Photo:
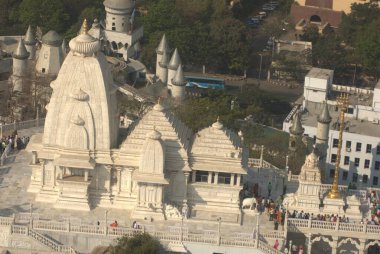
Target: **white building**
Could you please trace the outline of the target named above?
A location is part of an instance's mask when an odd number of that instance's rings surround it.
[[[323,142],[324,139],[328,140],[328,147],[326,153],[326,168],[324,178],[324,182],[332,182],[334,174],[334,167],[337,155],[337,151],[339,131],[338,120],[339,113],[335,97],[344,91],[349,94],[349,107],[345,116],[345,130],[343,134],[343,145],[341,161],[341,168],[339,178],[340,184],[346,184],[353,183],[359,186],[369,186],[378,187],[380,184],[379,180],[380,176],[380,127],[379,123],[380,115],[380,81],[373,90],[361,89],[336,85],[332,84],[333,71],[313,68],[305,78],[305,86],[302,105],[296,106],[300,108],[301,114],[301,121],[304,128],[304,134],[315,138],[319,142]],[[324,110],[323,103],[326,99],[329,113],[332,119],[331,123],[325,119],[319,122],[320,130],[317,130],[318,121],[318,117]],[[292,110],[283,123],[283,130],[288,132],[291,125],[291,120],[296,110]],[[329,125],[329,131],[323,130],[325,124]]]
[[[130,58],[137,58],[140,51],[140,41],[143,36],[143,26],[138,26],[135,21],[135,0],[105,0],[104,3],[106,14],[106,19],[100,23],[95,19],[92,29],[88,32],[94,37],[101,40],[103,49],[104,47],[107,52],[113,52],[123,57],[126,61]]]

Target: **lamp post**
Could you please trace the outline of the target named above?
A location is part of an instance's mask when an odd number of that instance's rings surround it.
[[[328,194],[328,198],[335,199],[337,199],[341,197],[340,193],[338,189],[339,171],[341,155],[342,142],[342,138],[344,129],[344,121],[345,115],[344,115],[348,107],[348,95],[343,95],[343,94],[339,96],[338,95],[337,102],[340,109],[340,113],[339,118],[340,122],[339,131],[339,135],[338,148],[336,161],[335,166],[335,171],[333,183],[331,191]]]

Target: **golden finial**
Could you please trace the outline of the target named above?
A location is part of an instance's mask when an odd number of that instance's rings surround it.
[[[88,20],[84,19],[81,30],[81,34],[87,34],[88,30],[88,26],[87,21]]]
[[[218,115],[217,120],[217,122],[220,122],[220,117]]]

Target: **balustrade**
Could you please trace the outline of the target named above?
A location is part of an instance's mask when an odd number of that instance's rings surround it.
[[[27,226],[16,225],[12,225],[12,234],[27,235],[28,235],[28,230]]]
[[[316,220],[312,220],[311,223],[311,228],[316,229],[334,230],[335,230],[336,224],[335,222],[322,221]]]

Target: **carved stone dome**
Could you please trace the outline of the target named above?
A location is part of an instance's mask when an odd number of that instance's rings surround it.
[[[88,34],[87,20],[84,20],[81,31],[80,35],[72,39],[69,43],[70,49],[74,52],[72,53],[84,56],[91,56],[95,53],[99,51],[100,47],[100,41]]]
[[[61,46],[63,38],[56,32],[52,30],[48,32],[42,37],[42,43],[45,44],[52,46],[58,47]]]

